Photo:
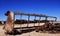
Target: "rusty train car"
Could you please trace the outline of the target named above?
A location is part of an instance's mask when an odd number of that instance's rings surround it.
[[[35,27],[35,30],[36,32],[39,32],[40,30],[43,31],[43,30],[52,30],[55,27],[56,24],[58,26],[57,23],[53,23],[53,22],[56,22],[57,19],[57,17],[54,17],[54,16],[47,16],[47,15],[43,15],[43,14],[29,14],[29,13],[22,13],[22,12],[11,12],[11,11],[7,11],[7,13],[4,14],[7,16],[7,20],[4,26],[4,29],[5,29],[6,33],[10,33],[13,32],[14,29],[14,24],[16,24],[14,23],[15,15],[20,15],[21,16],[20,19],[22,19],[22,15],[28,16],[28,20],[26,21],[26,20],[22,20],[20,21],[20,20],[18,20],[20,22],[23,21],[23,23],[27,23],[27,28],[29,23],[38,23],[38,27]],[[41,17],[44,17],[46,19],[44,21],[45,24],[41,26],[39,26],[39,25],[42,21],[41,21]],[[54,18],[55,20],[54,21],[48,21],[47,18]],[[29,20],[30,19],[30,16],[34,16],[34,21],[31,21]],[[39,17],[39,20],[36,20],[36,17]],[[53,25],[54,27],[52,27]],[[34,26],[36,26],[34,25]],[[16,21],[15,21],[16,22]]]

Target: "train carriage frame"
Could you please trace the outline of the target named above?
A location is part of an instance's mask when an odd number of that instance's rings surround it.
[[[21,16],[20,20],[21,18],[22,20],[22,15],[24,15],[28,16],[28,19],[27,28],[29,24],[30,19],[29,21],[30,17],[30,16],[34,16],[35,18],[33,19],[36,19],[36,17],[39,17],[39,21],[38,25],[39,27],[41,17],[45,17],[45,20],[48,20],[46,19],[50,17],[51,18],[55,18],[54,22],[55,21],[57,20],[57,17],[44,15],[42,14],[32,14],[19,12],[13,12],[14,14],[14,15],[13,19],[14,17],[13,21],[15,20],[15,15],[20,15]],[[14,24],[16,23],[13,22],[13,27],[12,27],[14,30]],[[34,25],[35,27],[35,22]],[[11,12],[10,10],[9,12]],[[7,12],[8,12],[8,11],[7,10]],[[46,21],[45,22],[46,24]]]

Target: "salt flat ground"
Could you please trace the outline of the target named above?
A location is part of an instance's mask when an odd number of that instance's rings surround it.
[[[18,35],[7,35],[5,34],[3,28],[2,30],[3,26],[4,25],[0,25],[0,36],[60,36],[60,33],[55,34],[47,33],[42,33],[33,31],[31,32],[25,33]],[[15,27],[20,27],[20,25],[15,25]],[[25,24],[21,26],[27,26]],[[33,26],[33,24],[28,25],[31,26]],[[38,24],[34,24],[37,26],[38,26]]]

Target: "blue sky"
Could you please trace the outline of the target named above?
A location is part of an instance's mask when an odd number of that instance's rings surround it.
[[[45,14],[51,16],[55,16],[59,19],[57,20],[60,20],[60,0],[0,0],[0,20],[3,20],[1,19],[6,20],[6,15],[5,17],[4,13],[9,10],[14,12],[15,11],[27,13],[32,13],[41,14]],[[18,18],[17,16],[16,18]]]

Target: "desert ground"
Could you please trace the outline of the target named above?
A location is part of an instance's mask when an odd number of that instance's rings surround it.
[[[35,32],[35,31],[24,33],[16,35],[7,35],[4,33],[3,26],[5,25],[0,25],[0,36],[60,36],[60,33],[55,33],[57,34],[52,33],[48,33],[40,32]],[[14,27],[26,27],[28,25],[25,24],[20,25],[16,24],[15,25]],[[32,22],[30,25],[29,23],[29,27],[32,26],[34,26],[34,24]],[[38,23],[36,23],[35,26],[39,26],[38,25]]]

